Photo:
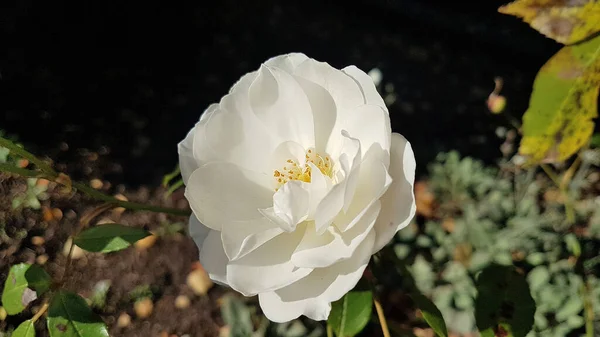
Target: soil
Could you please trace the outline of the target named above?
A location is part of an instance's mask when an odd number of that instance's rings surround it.
[[[221,324],[220,311],[216,301],[223,293],[223,288],[213,287],[206,296],[196,296],[185,280],[197,263],[198,251],[193,241],[180,231],[167,235],[161,235],[153,245],[145,249],[131,247],[123,251],[107,254],[86,253],[73,261],[71,271],[65,281],[65,287],[87,298],[91,297],[93,288],[99,281],[110,280],[110,286],[104,306],[96,310],[108,324],[112,336],[217,336]],[[39,256],[49,257],[43,266],[56,281],[63,277],[66,262],[65,243],[78,225],[82,216],[95,208],[99,203],[77,193],[66,194],[54,183],[48,184],[48,199],[42,201],[42,210],[22,209],[12,210],[11,200],[22,193],[26,184],[24,179],[0,174],[0,222],[7,234],[0,242],[0,280],[4,283],[10,265],[22,262],[39,264]],[[121,212],[117,209],[103,213],[94,219],[96,223],[110,221],[156,231],[168,224],[186,223],[188,219],[147,212]],[[154,189],[140,188],[131,191],[125,190],[123,186],[111,186],[106,181],[102,190],[112,194],[119,192],[129,200],[171,207],[188,208],[187,203],[180,190],[167,199],[163,198],[165,190],[161,188]],[[147,286],[151,289],[154,307],[151,315],[144,319],[136,318],[130,292],[140,286]],[[104,169],[105,157],[93,155],[97,159],[90,163],[90,154],[80,157],[77,167],[86,172],[88,176],[103,178],[100,169]],[[0,331],[5,331],[31,316],[28,310],[21,315],[11,316],[0,324]],[[175,298],[183,294],[192,300],[187,309],[176,309]],[[119,328],[116,323],[121,313],[128,313],[133,319],[127,328]],[[36,326],[39,336],[48,336],[41,319]],[[47,210],[60,209],[63,216],[51,216]],[[42,237],[44,242],[40,245],[33,245],[32,237]],[[31,307],[39,306],[39,299]]]

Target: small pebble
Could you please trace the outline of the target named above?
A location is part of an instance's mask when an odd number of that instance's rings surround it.
[[[136,249],[141,250],[145,250],[153,246],[155,243],[158,237],[156,235],[152,234],[142,239],[137,241],[134,245]]]
[[[36,263],[40,265],[43,265],[48,261],[49,257],[48,255],[44,254],[43,254],[36,257]]]
[[[201,296],[206,295],[208,291],[213,285],[213,283],[204,269],[195,269],[188,274],[187,279],[187,284],[193,291],[197,295]]]
[[[72,257],[73,260],[79,259],[85,255],[85,251],[75,245],[73,248]],[[63,252],[62,252],[64,256],[68,256],[72,244],[72,238],[69,238],[63,247]]]
[[[36,246],[41,246],[45,243],[45,239],[43,237],[39,236],[35,236],[31,238],[31,243]]]
[[[57,208],[53,208],[52,211],[53,218],[58,221],[60,221],[62,219],[63,215],[63,213],[61,209]]]
[[[136,316],[142,319],[144,319],[148,317],[152,314],[153,308],[153,303],[151,299],[149,298],[144,298],[135,302],[134,306],[134,310],[136,314]]]
[[[93,188],[98,190],[102,188],[103,186],[103,182],[99,179],[93,179],[91,180],[90,181],[90,186]]]
[[[131,323],[131,316],[126,313],[122,313],[118,318],[117,322],[117,326],[120,328],[124,328],[130,325]]]
[[[190,299],[187,296],[183,295],[179,295],[175,300],[175,307],[179,309],[185,309],[189,307],[191,303]]]

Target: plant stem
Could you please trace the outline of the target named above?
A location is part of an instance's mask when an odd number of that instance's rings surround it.
[[[35,323],[47,310],[49,306],[50,305],[46,302],[45,302],[35,315],[31,318],[32,323]]]
[[[119,200],[113,197],[98,191],[84,184],[77,182],[72,182],[73,187],[77,189],[95,199],[109,203],[110,203],[118,207],[122,207],[127,209],[140,211],[142,210],[161,213],[165,213],[173,215],[182,216],[189,216],[191,213],[191,211],[145,204]]]
[[[594,321],[595,315],[592,301],[590,300],[589,285],[586,281],[582,286],[582,294],[584,302],[584,309],[585,325],[586,337],[594,337]]]
[[[384,312],[380,303],[378,299],[374,297],[374,303],[376,310],[380,323],[382,331],[384,337],[389,337],[391,336],[387,325],[387,320],[386,320]]]
[[[15,144],[11,141],[0,136],[0,146],[7,148],[10,152],[26,159],[30,162],[34,164],[39,169],[43,172],[50,176],[55,176],[58,174],[48,164],[31,153],[20,147]]]
[[[8,163],[0,163],[0,171],[7,172],[21,176],[29,178],[36,178],[44,177],[43,173],[38,171],[21,168]]]
[[[332,326],[329,324],[328,323],[326,329],[327,333],[327,337],[333,337],[333,333]]]
[[[575,222],[575,216],[574,207],[568,191],[568,184],[564,184],[559,178],[556,174],[548,165],[544,164],[540,164],[541,167],[558,188],[565,199],[564,202],[567,221],[568,225],[573,225]]]
[[[6,171],[28,177],[36,177],[45,178],[54,181],[63,185],[70,184],[78,190],[87,194],[91,197],[100,201],[104,201],[126,209],[137,210],[141,210],[183,216],[188,216],[192,213],[188,210],[183,210],[165,207],[156,206],[126,201],[122,201],[98,191],[82,183],[72,181],[68,176],[58,173],[48,164],[31,153],[16,145],[12,142],[4,138],[0,137],[0,146],[6,148],[11,152],[26,159],[35,165],[41,172],[35,170],[31,170],[14,167],[4,164],[0,164],[0,171]],[[178,166],[171,176],[175,176],[179,171]],[[65,179],[61,179],[63,175]]]

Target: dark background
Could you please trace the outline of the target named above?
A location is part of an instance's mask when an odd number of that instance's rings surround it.
[[[176,146],[210,103],[218,101],[241,75],[257,68],[262,61],[279,54],[296,51],[338,67],[354,64],[366,71],[378,66],[384,74],[383,83],[393,83],[398,100],[389,107],[394,131],[403,133],[413,144],[421,173],[439,151],[457,149],[464,155],[472,155],[490,162],[499,156],[499,140],[493,132],[498,125],[508,125],[505,116],[490,115],[484,102],[494,86],[493,77],[500,76],[505,79],[504,94],[508,97],[510,113],[518,119],[525,110],[536,72],[560,46],[536,32],[518,19],[497,13],[501,1],[477,1],[473,2],[409,0],[337,1],[254,1],[232,0],[210,1],[66,1],[2,0],[0,6],[0,128],[13,135],[38,154],[47,154],[59,161],[69,161],[82,147],[97,152],[103,147],[110,150],[109,159],[123,168],[111,178],[128,184],[157,183],[177,162]],[[69,145],[69,151],[59,151],[62,141]]]

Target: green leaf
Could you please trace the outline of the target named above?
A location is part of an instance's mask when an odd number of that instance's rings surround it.
[[[350,291],[339,300],[333,303],[331,311],[329,316],[328,323],[338,337],[343,337],[354,336],[362,331],[369,321],[371,316],[373,296],[371,291],[363,290],[358,291]]]
[[[221,313],[224,321],[230,328],[230,336],[241,337],[252,336],[253,326],[251,318],[251,314],[247,306],[238,298],[232,295],[228,295],[224,297],[223,304],[221,308]]]
[[[25,309],[28,304],[36,299],[49,289],[51,282],[51,278],[40,266],[21,263],[11,267],[7,278],[5,282],[4,289],[2,295],[2,302],[4,307],[9,315],[14,315],[19,313]]]
[[[475,316],[477,326],[481,333],[482,337],[489,336],[495,336],[497,331],[502,330],[511,336],[518,337],[524,337],[531,330],[534,323],[535,303],[530,293],[529,287],[524,276],[517,273],[512,266],[490,265],[479,274],[476,284],[478,293],[475,303]]]
[[[27,320],[23,322],[13,331],[13,332],[11,336],[14,337],[35,337],[35,333],[34,324],[32,320]]]
[[[570,44],[578,42],[600,31],[600,3],[595,0],[561,1],[550,0],[518,0],[499,8],[499,12],[520,17],[532,27],[544,35],[561,43],[566,44]]]
[[[535,80],[529,106],[523,117],[523,137],[520,144],[519,153],[527,158],[527,164],[536,164],[542,162],[561,162],[567,159],[588,142],[594,130],[594,124],[593,119],[598,116],[597,100],[600,83],[600,36],[591,39],[576,45],[564,47],[548,61],[539,71]]]
[[[117,251],[127,248],[137,241],[151,235],[149,232],[139,228],[130,227],[118,224],[103,224],[85,230],[76,237],[74,239],[74,243],[81,248],[87,251],[94,252],[101,252],[105,253]]]
[[[425,320],[438,336],[442,337],[446,337],[448,336],[446,324],[440,311],[430,299],[420,293],[413,293],[409,295],[413,300],[418,309],[420,309]]]
[[[9,163],[4,163],[0,161],[0,172],[6,172],[18,175],[24,177],[38,177],[43,176],[43,173],[38,172],[33,170],[25,169],[15,166],[15,164]]]
[[[109,337],[106,325],[98,315],[94,314],[83,298],[73,293],[63,291],[59,291],[52,299],[48,311],[47,326],[51,337]]]

